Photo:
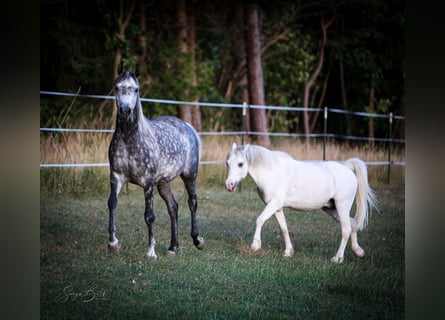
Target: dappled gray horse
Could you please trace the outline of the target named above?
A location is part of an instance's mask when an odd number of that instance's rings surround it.
[[[120,245],[116,235],[116,229],[114,216],[118,201],[118,195],[123,185],[128,182],[141,186],[144,190],[145,202],[145,211],[144,216],[148,229],[148,256],[156,260],[155,246],[156,242],[153,233],[153,224],[155,220],[153,205],[154,186],[156,185],[160,195],[165,202],[171,219],[171,242],[167,253],[174,256],[179,245],[178,236],[178,205],[171,191],[170,182],[179,175],[182,179],[188,194],[188,202],[191,213],[191,234],[195,246],[199,249],[204,248],[204,240],[199,234],[196,222],[197,199],[196,192],[196,181],[201,152],[201,143],[198,135],[191,125],[175,117],[163,116],[150,121],[143,115],[139,94],[138,72],[123,71],[123,66],[121,62],[118,69],[119,74],[114,83],[117,109],[116,126],[109,148],[110,176],[111,193],[108,200],[109,216],[109,237],[108,248],[113,251],[118,250]]]

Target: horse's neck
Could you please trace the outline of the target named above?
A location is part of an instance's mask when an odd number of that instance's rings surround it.
[[[264,175],[261,174],[262,168],[251,163],[250,162],[248,169],[248,173],[254,181],[257,186],[261,188],[266,182],[264,178]]]
[[[125,119],[120,119],[118,118],[116,122],[116,131],[119,131],[128,135],[134,135],[138,134],[139,129],[137,128],[139,127],[137,119],[136,121],[129,121]]]
[[[275,154],[268,150],[267,149],[257,148],[255,152],[250,154],[250,158],[248,170],[249,175],[250,175],[260,189],[263,189],[270,185],[271,176],[274,170],[280,170],[278,162],[275,166],[276,159]],[[267,161],[274,161],[274,165],[271,166]],[[261,159],[253,159],[258,157]],[[269,159],[272,157],[274,159]]]
[[[135,111],[135,113],[131,119],[123,119],[118,116],[116,120],[116,130],[118,130],[126,135],[131,136],[138,136],[136,135],[146,136],[147,132],[151,137],[154,137],[154,129],[151,124],[149,120],[144,116],[140,109]]]
[[[253,166],[249,166],[248,173],[254,181],[256,185],[262,189],[267,183],[268,178],[270,181],[270,175],[265,175],[261,172],[265,169]]]

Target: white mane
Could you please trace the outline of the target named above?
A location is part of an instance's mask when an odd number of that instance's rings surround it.
[[[277,166],[280,162],[285,161],[294,160],[288,153],[280,151],[272,151],[260,146],[256,145],[249,145],[246,153],[246,157],[248,161],[249,166],[256,167],[273,168],[271,167]]]

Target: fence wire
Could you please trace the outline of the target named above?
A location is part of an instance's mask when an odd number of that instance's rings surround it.
[[[254,105],[238,104],[199,102],[182,101],[161,99],[141,98],[141,102],[181,105],[187,105],[203,107],[222,108],[246,108],[287,111],[325,112],[325,122],[327,119],[327,112],[342,114],[346,114],[364,117],[381,118],[388,118],[391,126],[393,119],[401,120],[405,120],[404,116],[389,114],[379,114],[362,112],[358,112],[333,108],[310,108],[282,106],[272,106]],[[349,140],[366,141],[395,143],[405,143],[405,139],[382,138],[353,136],[328,133],[310,133],[309,135],[302,133],[258,132],[252,131],[229,131],[227,132],[200,132],[200,136],[233,136],[256,135],[266,135],[276,137],[293,137],[328,138],[332,138]],[[52,91],[40,91],[40,95],[47,95],[71,97],[77,97],[114,100],[116,96],[56,92]],[[40,128],[40,132],[73,132],[96,133],[114,133],[113,129],[87,129],[65,128]],[[82,163],[78,164],[74,163],[68,164],[60,163],[58,164],[40,164],[40,168],[69,167],[104,167],[109,166],[109,163]],[[396,162],[389,159],[388,161],[364,162],[368,165],[400,165],[405,166],[405,162]],[[214,160],[210,161],[201,161],[200,165],[221,164],[225,163],[224,160]]]

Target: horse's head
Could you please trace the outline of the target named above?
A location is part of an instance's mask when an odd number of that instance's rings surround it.
[[[248,144],[243,146],[237,147],[236,143],[233,143],[231,152],[228,154],[226,164],[227,162],[227,178],[225,182],[225,186],[228,191],[234,191],[236,188],[239,182],[247,176],[248,172],[247,149],[248,151],[249,146]]]
[[[134,73],[127,71],[123,71],[123,63],[121,62],[118,68],[118,74],[119,74],[114,83],[115,87],[115,91],[116,103],[118,110],[123,112],[132,114],[138,103],[139,97],[139,83],[137,78],[138,74],[137,66]]]

